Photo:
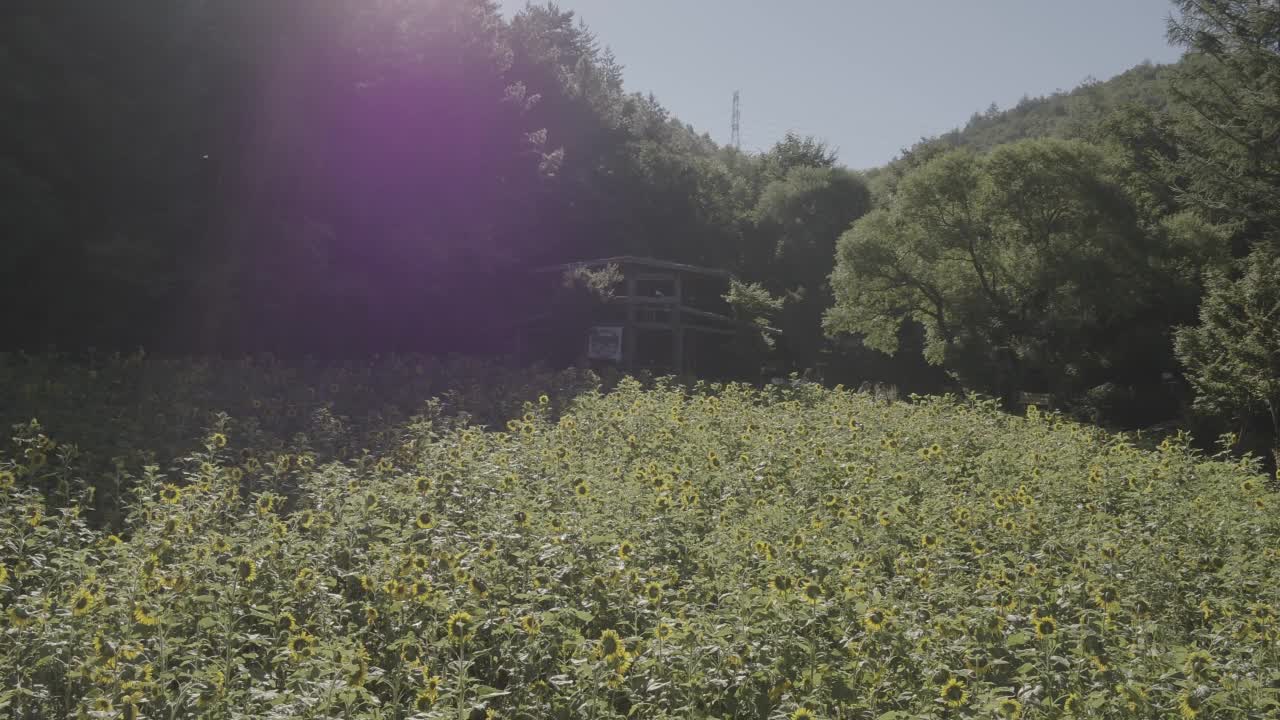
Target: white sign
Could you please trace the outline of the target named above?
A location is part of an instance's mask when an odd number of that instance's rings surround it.
[[[623,328],[618,326],[592,326],[588,333],[588,358],[594,360],[610,360],[619,363],[622,359],[622,340]]]

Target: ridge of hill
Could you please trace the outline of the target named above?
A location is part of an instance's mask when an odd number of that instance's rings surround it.
[[[1156,64],[1146,61],[1105,81],[1087,80],[1076,88],[1033,98],[1025,96],[1013,107],[999,111],[994,105],[985,112],[975,113],[964,126],[939,136],[938,140],[985,151],[998,145],[1029,138],[1050,137],[1070,138],[1079,137],[1112,112],[1126,105],[1137,104],[1159,111],[1168,107],[1167,81],[1174,64]]]
[[[964,126],[933,137],[924,137],[884,165],[863,172],[874,195],[882,199],[892,193],[902,175],[922,161],[953,147],[968,147],[978,152],[985,152],[999,145],[1039,137],[1084,138],[1107,116],[1128,105],[1138,105],[1157,112],[1169,109],[1169,81],[1172,71],[1181,63],[1157,64],[1147,60],[1105,81],[1086,80],[1073,89],[1035,97],[1025,96],[1009,109],[1001,110],[994,104],[970,117]]]
[[[1075,88],[1035,97],[1025,96],[1013,107],[1001,110],[993,103],[987,110],[974,113],[964,126],[930,138],[923,138],[885,165],[865,171],[868,180],[890,171],[890,175],[899,175],[917,152],[944,147],[966,147],[983,153],[997,146],[1030,138],[1078,138],[1086,136],[1101,120],[1122,107],[1136,104],[1158,112],[1167,109],[1169,102],[1168,80],[1172,71],[1178,64],[1157,64],[1145,61],[1105,81],[1087,80]]]

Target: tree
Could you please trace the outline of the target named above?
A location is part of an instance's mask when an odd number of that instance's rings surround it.
[[[811,136],[801,136],[789,130],[782,139],[760,158],[761,175],[767,181],[777,180],[786,176],[791,170],[799,168],[832,168],[836,166],[837,154],[826,143]]]
[[[1176,115],[1179,150],[1180,199],[1186,208],[1195,210],[1207,220],[1230,225],[1236,235],[1236,256],[1244,255],[1254,239],[1280,233],[1280,85],[1280,4],[1255,0],[1175,0],[1179,15],[1170,19],[1168,30],[1169,39],[1188,48],[1188,56],[1178,65],[1170,86],[1178,108]]]
[[[861,178],[844,169],[801,165],[791,169],[781,178],[770,183],[763,189],[753,213],[758,238],[772,242],[771,247],[762,243],[750,276],[762,278],[768,291],[786,298],[777,318],[786,346],[794,363],[801,367],[815,367],[825,347],[821,316],[832,300],[828,279],[831,272],[837,238],[870,208],[870,194]]]
[[[1200,409],[1246,422],[1255,414],[1264,413],[1270,422],[1274,460],[1280,465],[1280,255],[1270,246],[1259,246],[1244,260],[1241,273],[1234,279],[1223,273],[1212,273],[1200,312],[1200,324],[1181,328],[1176,333],[1176,352],[1196,393],[1195,405]]]
[[[889,204],[866,215],[841,237],[832,282],[836,301],[824,319],[829,333],[862,333],[866,345],[886,353],[896,352],[900,328],[908,321],[923,324],[927,337],[924,352],[930,362],[946,367],[963,385],[1011,399],[1018,390],[1048,391],[1069,398],[1111,378],[1155,378],[1173,359],[1127,358],[1132,347],[1167,347],[1162,327],[1144,326],[1140,321],[1177,280],[1161,267],[1162,250],[1140,226],[1138,214],[1123,189],[1113,179],[1102,151],[1077,141],[1035,140],[1002,146],[983,157],[962,149],[939,155],[905,176]]]

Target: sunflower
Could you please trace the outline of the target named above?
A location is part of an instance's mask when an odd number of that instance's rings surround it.
[[[921,536],[920,543],[921,548],[932,549],[936,547],[938,543],[938,539],[936,535],[930,533],[926,533]]]
[[[468,580],[468,585],[470,590],[482,598],[487,596],[488,592],[488,587],[486,583],[477,576],[471,575]]]
[[[822,601],[823,593],[821,585],[815,581],[808,581],[803,588],[803,594],[806,602],[815,605]]]
[[[410,665],[416,665],[421,659],[421,649],[417,643],[410,642],[404,645],[400,653],[400,659],[404,662]]]
[[[468,613],[464,611],[459,611],[452,614],[446,621],[446,629],[447,635],[453,642],[461,644],[467,641],[470,637],[472,633],[472,629],[473,617]]]
[[[253,582],[256,577],[257,568],[255,561],[247,557],[239,557],[236,562],[236,570],[239,580],[247,584]]]
[[[645,596],[650,603],[657,603],[662,599],[663,589],[661,583],[654,581],[645,585]]]
[[[948,678],[947,682],[942,686],[939,692],[940,699],[949,707],[954,708],[962,707],[968,699],[968,693],[964,681],[956,678],[952,676]]]
[[[863,626],[869,632],[875,633],[885,628],[889,621],[889,616],[887,612],[877,607],[870,607],[863,616]]]
[[[655,636],[660,640],[664,641],[670,639],[674,632],[672,626],[664,622],[660,622],[655,629]]]
[[[8,609],[7,614],[11,625],[18,628],[23,628],[31,625],[37,620],[36,616],[26,609],[22,607],[15,606]]]
[[[150,606],[144,602],[136,602],[132,614],[137,623],[146,626],[153,626],[158,624],[160,619],[158,613]]]
[[[1057,628],[1055,619],[1051,616],[1037,616],[1034,620],[1034,626],[1037,637],[1043,639],[1051,637],[1056,633]]]
[[[443,680],[440,676],[430,675],[425,678],[423,688],[419,696],[424,696],[432,702],[435,702],[439,696],[439,690]]]
[[[415,518],[415,525],[420,529],[429,529],[435,526],[434,516],[428,511],[420,511]]]
[[[0,490],[7,490],[13,487],[15,483],[15,476],[13,472],[8,470],[0,470]]]
[[[313,647],[316,643],[316,638],[304,630],[292,635],[291,635],[287,642],[288,649],[296,656],[303,656],[310,655]]]
[[[269,494],[261,494],[255,503],[259,514],[267,514],[274,508],[274,498]]]
[[[534,615],[525,615],[520,618],[520,626],[525,633],[530,636],[535,636],[539,634],[541,630],[541,623],[538,617]]]
[[[799,707],[790,716],[790,720],[815,720],[816,716],[812,711],[804,707]]]
[[[590,490],[587,484],[584,480],[578,480],[574,486],[574,491],[577,496],[582,497],[586,497],[590,495]]]
[[[361,574],[355,580],[356,586],[362,593],[369,594],[374,592],[375,588],[373,579],[369,575]]]
[[[160,493],[160,497],[162,501],[168,504],[175,504],[180,501],[182,494],[182,489],[175,485],[166,483],[162,487]]]
[[[1102,585],[1095,593],[1095,600],[1099,607],[1108,610],[1112,610],[1118,607],[1120,598],[1119,592],[1114,586],[1108,585]]]
[[[82,616],[90,611],[93,607],[96,601],[95,597],[92,593],[85,589],[81,589],[74,595],[70,605],[70,608],[73,616]]]
[[[777,592],[784,594],[793,589],[794,583],[791,577],[784,574],[775,574],[770,580],[770,586]]]
[[[610,662],[624,658],[626,654],[625,644],[617,632],[611,629],[605,629],[600,636],[597,652],[600,657]]]
[[[1194,651],[1188,655],[1184,663],[1184,670],[1188,676],[1200,681],[1208,679],[1212,667],[1213,659],[1207,652],[1201,651]]]
[[[1203,709],[1203,700],[1195,693],[1188,690],[1184,690],[1179,697],[1178,705],[1180,716],[1186,720],[1193,720],[1198,717]]]
[[[292,612],[283,612],[276,618],[276,627],[283,631],[293,631],[297,629],[298,623],[296,618]]]
[[[1017,700],[1013,698],[1004,698],[997,703],[997,711],[1000,717],[1010,720],[1016,720],[1021,717],[1022,711],[1022,704]]]
[[[619,558],[624,561],[629,560],[634,551],[634,545],[629,541],[624,540],[619,544],[617,552]]]
[[[431,693],[424,689],[418,692],[415,698],[414,707],[417,712],[422,713],[428,712],[435,702],[435,696],[439,693]]]

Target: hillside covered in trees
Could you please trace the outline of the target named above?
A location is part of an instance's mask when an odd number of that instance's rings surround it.
[[[198,2],[91,7],[23,1],[0,32],[0,98],[11,111],[0,122],[0,190],[6,198],[0,276],[4,346],[11,349],[147,348],[182,353],[362,354],[391,351],[502,353],[532,267],[624,253],[730,269],[739,279],[729,296],[742,313],[783,330],[769,363],[790,370],[816,369],[830,381],[886,380],[908,391],[975,390],[1012,402],[1020,392],[1046,392],[1080,416],[1133,427],[1187,415],[1191,403],[1242,428],[1280,425],[1277,360],[1268,293],[1279,216],[1280,10],[1248,0],[1185,0],[1174,3],[1170,37],[1188,51],[1174,66],[1141,65],[1115,78],[974,116],[963,129],[918,143],[883,168],[863,174],[849,171],[820,139],[788,135],[763,154],[722,147],[674,117],[653,97],[625,92],[620,63],[571,12],[533,4],[506,20],[489,0]]]

